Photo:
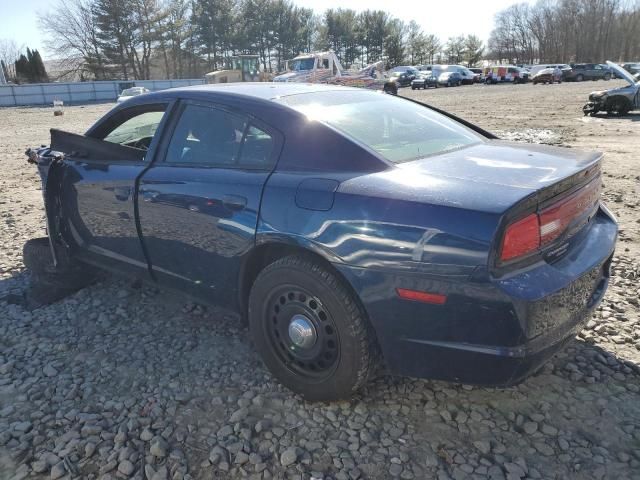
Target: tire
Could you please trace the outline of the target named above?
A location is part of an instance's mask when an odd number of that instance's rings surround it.
[[[614,97],[608,102],[606,108],[609,115],[619,116],[623,116],[627,114],[630,109],[629,102],[623,98],[618,97]]]
[[[384,93],[386,93],[392,95],[397,95],[398,91],[398,89],[397,85],[393,84],[385,84],[383,88]]]
[[[307,256],[293,255],[277,260],[260,272],[250,292],[248,310],[250,330],[255,347],[269,370],[286,387],[312,401],[331,401],[349,398],[365,385],[376,370],[379,355],[374,333],[358,301],[339,277]],[[298,322],[299,330],[293,329],[294,322]],[[294,341],[296,331],[299,337]],[[300,345],[306,341],[310,345]]]
[[[71,293],[91,284],[96,280],[97,272],[93,267],[71,261],[67,261],[67,265],[55,267],[49,244],[49,239],[46,237],[42,237],[28,240],[23,247],[23,262],[31,274],[31,283],[35,285],[43,285],[47,287],[51,290],[59,290]]]
[[[605,81],[609,81],[611,78],[611,74],[607,73],[603,77]]]
[[[417,89],[413,86],[410,88],[413,90]]]
[[[53,267],[53,260],[48,237],[41,237],[28,240],[23,247],[23,264],[33,273],[41,274],[52,271]]]
[[[582,74],[580,74],[576,76],[575,80],[578,82],[582,82],[584,78]]]

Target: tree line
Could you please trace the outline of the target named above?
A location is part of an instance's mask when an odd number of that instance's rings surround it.
[[[540,0],[534,5],[527,3],[517,3],[498,13],[495,18],[495,26],[490,36],[488,44],[490,58],[503,60],[513,63],[564,63],[577,62],[600,63],[606,60],[617,61],[632,61],[640,59],[640,0]]]
[[[18,47],[14,41],[8,40],[0,40],[0,68],[3,74],[0,78],[15,83],[45,83],[49,81],[45,66],[38,49],[31,50],[28,46],[24,54],[24,47]]]
[[[319,15],[311,9],[297,6],[291,0],[59,0],[54,8],[40,17],[40,24],[46,33],[53,53],[62,63],[64,69],[85,79],[147,79],[153,77],[180,78],[201,76],[205,72],[223,68],[231,56],[239,54],[257,54],[264,69],[271,72],[281,71],[285,61],[303,52],[332,49],[346,67],[361,67],[383,59],[389,68],[404,63],[416,64],[446,61],[476,63],[483,55],[482,41],[476,36],[456,37],[443,44],[435,35],[425,33],[415,21],[406,23],[384,11],[376,10],[329,9]]]

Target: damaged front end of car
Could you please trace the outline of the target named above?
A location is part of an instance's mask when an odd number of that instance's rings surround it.
[[[622,87],[599,91],[592,92],[589,96],[588,102],[583,107],[584,116],[589,115],[593,116],[601,112],[605,112],[609,115],[621,116],[625,115],[630,111],[640,108],[640,85],[631,74],[617,65],[608,61],[607,64],[618,77],[627,81],[628,85]]]
[[[47,237],[28,239],[23,248],[23,261],[30,274],[29,287],[20,298],[13,299],[12,303],[18,303],[29,309],[34,309],[57,301],[96,281],[96,271],[91,267],[77,263],[71,257],[69,247],[64,240],[61,201],[62,203],[62,183],[64,172],[64,154],[46,146],[27,149],[25,153],[29,163],[36,165],[41,181],[45,212]]]
[[[64,157],[62,153],[57,152],[46,146],[42,145],[41,147],[27,149],[25,153],[26,154],[28,163],[36,165],[41,181],[42,191],[45,210],[46,226],[47,233],[49,240],[53,264],[54,267],[58,267],[59,263],[58,249],[55,244],[59,231],[59,209],[55,208],[55,204],[59,201],[59,194],[61,187],[61,166]]]
[[[608,95],[608,91],[598,91],[592,92],[589,96],[588,101],[583,107],[583,111],[584,115],[594,115],[600,112],[606,110],[606,106]]]

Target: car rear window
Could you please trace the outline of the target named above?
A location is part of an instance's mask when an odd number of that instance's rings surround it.
[[[457,149],[482,142],[485,138],[457,122],[422,105],[386,94],[372,92],[364,91],[346,91],[316,92],[282,97],[278,101],[288,105],[306,115],[310,120],[323,122],[372,149],[387,160],[396,163],[401,163]]]

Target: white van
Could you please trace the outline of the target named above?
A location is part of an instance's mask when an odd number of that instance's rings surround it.
[[[463,84],[471,84],[475,83],[475,74],[470,70],[466,67],[459,65],[439,65],[443,72],[447,71],[452,72],[457,72],[461,75],[463,80]]]

